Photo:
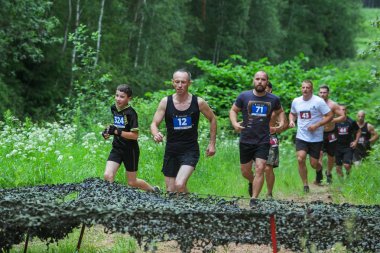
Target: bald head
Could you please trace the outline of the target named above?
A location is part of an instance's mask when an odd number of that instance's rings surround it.
[[[361,124],[363,124],[365,120],[365,112],[363,110],[359,110],[361,111],[358,111],[357,116],[357,121]]]

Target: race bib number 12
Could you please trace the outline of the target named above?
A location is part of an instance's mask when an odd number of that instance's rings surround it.
[[[190,116],[186,116],[188,117],[174,117],[173,120],[174,130],[181,130],[188,129],[192,128],[192,120]]]

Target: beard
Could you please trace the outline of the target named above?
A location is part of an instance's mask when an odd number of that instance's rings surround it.
[[[261,85],[257,85],[259,86],[255,86],[254,88],[256,92],[261,92],[265,91],[265,87]]]

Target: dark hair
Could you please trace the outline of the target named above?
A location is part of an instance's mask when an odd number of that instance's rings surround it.
[[[188,77],[188,81],[191,81],[191,73],[187,70],[184,68],[183,68],[176,70],[173,74],[173,75],[177,72],[187,73]]]
[[[318,88],[321,89],[326,89],[329,93],[329,87],[325,84],[322,85]]]
[[[269,80],[268,83],[268,87],[272,89],[272,84]]]
[[[120,84],[119,87],[118,85],[116,90],[120,91],[121,92],[125,92],[123,93],[127,94],[128,97],[131,97],[132,95],[132,89],[126,84]]]

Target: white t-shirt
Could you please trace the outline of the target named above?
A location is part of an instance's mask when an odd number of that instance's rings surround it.
[[[308,130],[309,126],[321,121],[324,115],[331,111],[329,107],[325,101],[321,98],[317,96],[313,95],[309,100],[305,101],[302,96],[294,99],[291,106],[291,113],[296,114],[297,116],[297,125],[298,125],[296,138],[308,142],[323,142],[323,135],[324,127],[322,126],[318,128],[312,132]]]

